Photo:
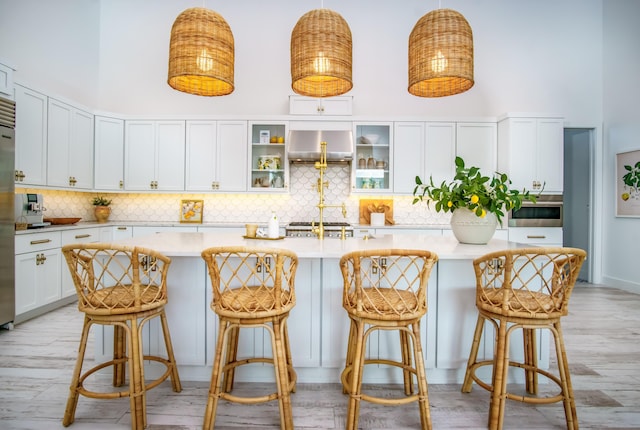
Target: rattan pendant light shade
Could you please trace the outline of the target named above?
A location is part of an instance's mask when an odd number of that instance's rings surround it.
[[[340,95],[349,91],[353,87],[352,76],[352,37],[350,29],[346,21],[337,13],[331,10],[322,8],[308,12],[299,19],[292,32],[290,44],[292,88],[295,93],[302,95],[314,97],[328,97]]]
[[[474,84],[474,76],[473,37],[471,28],[465,18],[459,13],[450,9],[439,9],[428,13],[417,22],[410,35],[409,42],[409,85],[408,90],[411,94],[422,97],[442,97],[461,93],[470,89]]]
[[[234,89],[234,39],[230,27],[221,15],[208,9],[196,7],[185,10],[175,20],[171,32],[169,60],[168,83],[174,89],[192,94],[204,96],[221,96],[230,94]]]

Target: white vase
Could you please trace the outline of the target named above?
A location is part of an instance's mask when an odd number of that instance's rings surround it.
[[[450,224],[455,237],[460,243],[473,244],[486,244],[493,236],[497,227],[497,217],[492,213],[487,213],[485,217],[479,217],[471,210],[464,208],[458,208],[453,212]]]

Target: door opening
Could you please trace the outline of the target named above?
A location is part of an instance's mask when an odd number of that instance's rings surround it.
[[[585,250],[590,254],[592,239],[592,201],[593,197],[592,188],[592,174],[594,139],[594,129],[580,128],[564,128],[564,207],[563,242],[564,246],[580,248]],[[590,282],[591,278],[591,266],[588,258],[580,269],[579,280]]]

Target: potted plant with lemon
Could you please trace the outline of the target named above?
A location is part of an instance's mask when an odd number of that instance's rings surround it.
[[[502,219],[509,210],[521,208],[523,200],[528,200],[535,203],[537,196],[524,189],[520,191],[515,189],[510,189],[511,181],[506,174],[497,172],[490,176],[484,176],[478,167],[466,167],[464,161],[460,156],[455,158],[456,174],[451,182],[444,181],[439,185],[435,185],[431,176],[429,183],[423,183],[420,177],[416,176],[416,185],[413,192],[414,197],[413,205],[427,199],[427,204],[434,203],[436,212],[452,212],[451,224],[454,235],[460,243],[486,244],[492,237],[498,224],[502,224]]]
[[[112,203],[112,200],[108,199],[103,196],[97,196],[92,199],[92,203],[94,206],[94,214],[96,219],[98,223],[103,223],[107,222],[111,212],[110,204]]]

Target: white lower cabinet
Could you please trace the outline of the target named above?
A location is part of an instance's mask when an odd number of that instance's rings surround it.
[[[15,239],[15,304],[16,322],[24,321],[27,317],[20,318],[22,315],[57,301],[61,298],[61,271],[60,232],[17,235]]]
[[[511,227],[508,229],[509,235],[509,241],[522,243],[536,246],[559,247],[563,246],[563,234],[562,227]]]

